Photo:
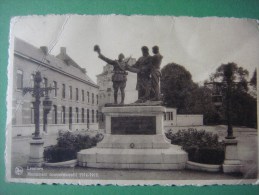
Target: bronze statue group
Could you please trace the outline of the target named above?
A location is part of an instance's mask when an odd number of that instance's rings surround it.
[[[148,47],[144,46],[141,48],[142,52],[142,56],[137,60],[135,64],[131,65],[128,64],[130,58],[126,60],[122,53],[118,55],[118,60],[112,60],[106,57],[102,54],[100,49],[98,45],[94,45],[94,50],[99,54],[99,58],[106,62],[114,67],[112,79],[114,92],[114,104],[118,104],[118,91],[121,90],[121,100],[120,104],[124,104],[125,94],[125,90],[127,78],[127,71],[129,71],[137,74],[137,84],[136,88],[138,92],[138,100],[134,103],[144,103],[148,101],[160,101],[161,97],[160,96],[160,78],[161,76],[160,67],[163,56],[159,52],[159,47],[155,46],[152,48],[153,56],[150,55]]]

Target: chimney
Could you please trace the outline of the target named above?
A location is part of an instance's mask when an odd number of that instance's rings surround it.
[[[46,46],[41,46],[40,48],[43,52],[46,56],[48,53],[48,47]]]
[[[66,47],[61,47],[60,50],[60,54],[64,56],[66,55]]]

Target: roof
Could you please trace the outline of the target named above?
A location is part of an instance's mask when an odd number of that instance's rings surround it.
[[[54,68],[59,70],[67,74],[85,81],[86,82],[95,87],[98,87],[94,81],[86,74],[86,70],[78,65],[72,58],[67,55],[66,56],[66,60],[59,59],[59,58],[54,56],[54,55],[44,53],[43,49],[39,48],[36,47],[16,37],[14,43],[14,53],[20,55],[24,56],[28,58],[38,62],[39,64],[42,63],[50,68]]]

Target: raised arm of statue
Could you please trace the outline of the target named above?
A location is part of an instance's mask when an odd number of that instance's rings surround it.
[[[95,45],[94,47],[94,51],[98,53],[99,54],[99,58],[108,63],[108,64],[115,65],[116,63],[116,61],[114,60],[112,60],[106,57],[102,54],[101,55],[101,50],[99,46],[100,45]]]
[[[114,60],[112,60],[106,57],[100,53],[99,54],[99,58],[111,65],[116,65],[116,61]]]

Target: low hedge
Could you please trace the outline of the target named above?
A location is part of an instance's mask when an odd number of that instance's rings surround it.
[[[224,160],[225,154],[224,148],[224,144],[218,141],[218,135],[210,132],[206,132],[205,130],[199,130],[199,131],[196,129],[190,128],[186,130],[180,130],[174,134],[172,130],[171,130],[166,133],[167,138],[170,139],[172,144],[180,145],[188,154],[188,156],[189,160],[195,162],[199,163],[212,164],[222,164]]]
[[[190,161],[207,164],[222,164],[224,160],[224,156],[225,154],[223,149],[219,148],[197,148],[193,147],[191,148],[187,148],[186,151],[188,153],[188,157]]]
[[[69,160],[76,159],[76,157],[77,151],[73,148],[66,148],[60,147],[56,145],[52,146],[50,146],[45,148],[44,153],[44,160],[51,163],[67,161]]]
[[[73,132],[66,131],[64,132],[60,132],[58,137],[57,140],[57,144],[52,146],[46,147],[44,150],[44,161],[52,163],[66,161],[74,159],[77,157],[77,152],[81,151],[79,150],[90,148],[96,146],[97,143],[103,139],[103,135],[99,133],[98,132],[95,136],[91,136],[87,133]]]

